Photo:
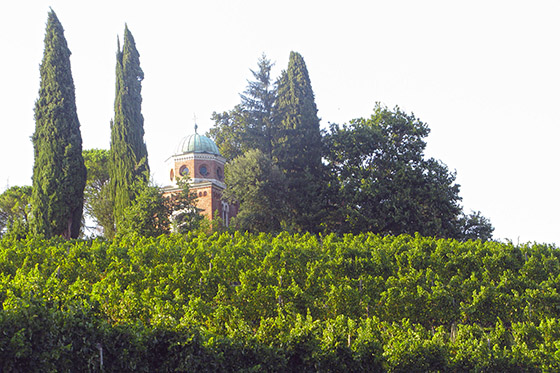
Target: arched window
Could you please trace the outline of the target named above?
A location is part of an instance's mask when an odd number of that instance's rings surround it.
[[[228,227],[229,225],[229,215],[230,205],[226,202],[222,201],[222,220],[225,227]]]

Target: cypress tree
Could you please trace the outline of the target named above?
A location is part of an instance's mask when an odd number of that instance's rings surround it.
[[[144,137],[143,117],[141,113],[141,82],[144,77],[134,39],[127,26],[125,26],[124,38],[122,50],[118,42],[116,70],[116,92],[114,108],[115,112],[114,118],[111,122],[111,139],[109,172],[110,180],[110,189],[114,202],[113,212],[116,225],[121,221],[123,210],[129,206],[133,198],[132,186],[137,179],[146,180],[149,173],[149,168],[147,158],[147,150]]]
[[[70,59],[71,52],[68,48],[63,28],[52,8],[49,13],[46,30],[44,54],[40,69],[40,84],[39,97],[35,105],[35,117],[36,127],[32,139],[34,150],[34,156],[31,229],[33,233],[50,237],[59,235],[68,239],[79,237],[83,204],[83,195],[86,179],[86,170],[82,156],[82,141],[75,100],[75,89],[71,72]]]
[[[316,106],[309,76],[303,57],[298,52],[291,52],[289,62],[288,69],[282,73],[278,83],[278,95],[276,104],[277,120],[275,143],[273,153],[278,164],[290,173],[301,173],[307,171],[317,173],[321,164],[321,144],[320,121],[317,115],[318,110]]]
[[[278,83],[276,106],[275,125],[273,129],[273,146],[272,153],[275,163],[283,170],[286,175],[289,199],[286,201],[292,213],[292,220],[299,229],[310,231],[318,231],[318,214],[321,209],[322,189],[322,177],[320,120],[317,115],[317,108],[308,72],[303,58],[298,52],[291,52],[289,62],[288,69],[282,73]]]

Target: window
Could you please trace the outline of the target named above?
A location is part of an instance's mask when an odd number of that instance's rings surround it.
[[[229,204],[223,201],[221,202],[222,206],[222,220],[225,226],[228,227],[229,225],[230,206]]]
[[[201,165],[199,169],[201,175],[203,176],[207,176],[208,174],[208,170],[206,166],[207,165]]]
[[[174,181],[174,171],[175,170],[171,169],[170,174],[170,180],[173,181]]]
[[[189,170],[187,166],[183,165],[182,167],[181,165],[179,172],[181,176],[185,176],[189,174]]]

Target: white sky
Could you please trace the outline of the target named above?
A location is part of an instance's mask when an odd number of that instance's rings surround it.
[[[201,133],[212,127],[211,112],[233,109],[263,51],[275,64],[274,76],[287,67],[290,50],[302,53],[309,71],[323,126],[370,115],[377,100],[391,108],[396,105],[427,123],[431,130],[427,152],[456,171],[465,210],[480,210],[495,225],[495,237],[520,242],[560,243],[560,207],[557,140],[560,134],[560,1],[346,1],[262,0],[182,1],[100,0],[92,2],[27,0],[5,2],[0,13],[0,122],[3,134],[0,138],[0,192],[8,185],[31,185],[33,153],[30,137],[34,131],[33,107],[38,95],[39,73],[47,15],[51,5],[63,25],[70,50],[84,148],[109,148],[109,122],[113,115],[115,54],[118,34],[122,37],[125,21],[135,38],[145,76],[142,93],[149,162],[157,182],[165,183],[164,160],[172,153],[180,139],[192,131],[195,112]]]

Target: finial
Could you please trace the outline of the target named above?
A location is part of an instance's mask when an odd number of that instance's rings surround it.
[[[195,133],[196,135],[198,127],[196,122],[197,120],[196,114],[194,114],[193,117],[194,121],[194,125]]]

